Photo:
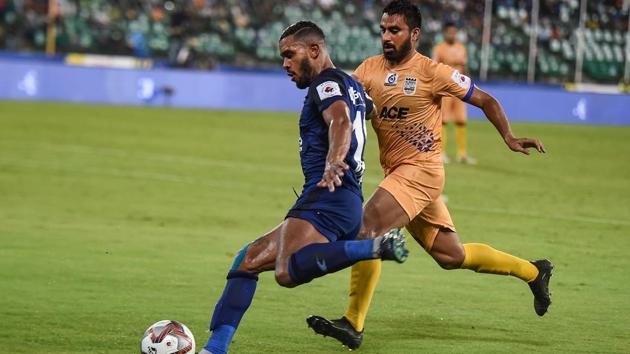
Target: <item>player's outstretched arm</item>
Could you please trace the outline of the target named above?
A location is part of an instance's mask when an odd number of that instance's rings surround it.
[[[350,168],[344,161],[350,147],[351,142],[352,126],[349,115],[349,110],[347,104],[339,99],[322,112],[323,119],[329,127],[329,147],[326,162],[325,170],[321,180],[318,184],[319,187],[327,187],[332,193],[335,189],[335,186],[341,186],[341,179],[346,171]]]
[[[508,120],[502,107],[498,101],[492,96],[475,86],[473,93],[468,102],[469,103],[482,109],[487,119],[494,125],[501,135],[505,142],[512,151],[519,152],[528,155],[530,154],[528,148],[534,148],[541,153],[546,153],[545,149],[541,141],[533,138],[518,138],[513,136]]]

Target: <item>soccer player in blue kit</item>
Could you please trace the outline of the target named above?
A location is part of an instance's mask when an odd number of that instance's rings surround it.
[[[360,84],[342,71],[334,67],[326,48],[324,32],[315,24],[307,21],[300,21],[288,27],[280,37],[279,48],[285,69],[298,88],[308,90],[300,118],[300,158],[305,181],[302,193],[281,224],[262,237],[246,245],[238,254],[227,276],[227,282],[222,295],[216,304],[210,325],[212,334],[199,354],[225,354],[242,317],[252,301],[260,272],[275,270],[275,278],[280,286],[292,287],[309,282],[313,279],[346,268],[361,260],[374,259],[393,260],[402,263],[409,254],[399,233],[391,232],[371,240],[354,240],[360,230],[362,217],[362,203],[361,180],[364,169],[363,153],[366,136],[365,115],[373,110],[373,104],[366,96]]]

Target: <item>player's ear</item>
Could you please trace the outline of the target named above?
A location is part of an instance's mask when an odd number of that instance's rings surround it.
[[[321,48],[320,44],[316,43],[312,43],[309,47],[309,53],[311,57],[311,58],[316,59],[318,58],[321,52]]]
[[[420,36],[421,31],[420,28],[416,27],[411,32],[411,38],[413,42],[417,42]]]

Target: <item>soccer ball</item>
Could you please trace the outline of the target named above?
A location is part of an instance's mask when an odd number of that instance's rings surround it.
[[[184,325],[178,321],[168,320],[163,320],[151,325],[145,332],[141,341],[141,354],[195,354],[195,341],[192,332]]]

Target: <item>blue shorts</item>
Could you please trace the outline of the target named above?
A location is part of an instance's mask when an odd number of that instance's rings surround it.
[[[302,194],[298,199],[293,207],[288,212],[286,217],[298,218],[308,221],[322,234],[332,242],[339,240],[352,240],[356,238],[360,230],[362,219],[362,196],[346,188],[336,188],[334,192],[329,192],[327,188],[322,188],[314,186],[304,190]]]

